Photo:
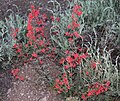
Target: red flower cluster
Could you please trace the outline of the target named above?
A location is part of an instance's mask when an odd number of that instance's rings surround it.
[[[67,75],[65,72],[62,76],[62,80],[61,80],[58,78],[56,78],[55,82],[54,87],[57,91],[58,93],[67,92],[70,90],[70,85],[68,80]]]
[[[82,7],[78,5],[74,5],[73,10],[73,11],[77,16],[81,16],[82,15],[82,11],[80,10],[81,8]]]
[[[44,30],[45,26],[45,19],[47,19],[47,18],[46,14],[41,14],[42,18],[39,18],[39,14],[40,14],[39,10],[35,9],[34,5],[31,5],[31,11],[28,16],[27,30],[26,37],[26,39],[27,37],[26,42],[21,44],[19,41],[20,40],[17,40],[17,44],[14,44],[13,47],[16,51],[17,54],[19,54],[17,55],[23,59],[24,57],[25,59],[25,61],[28,62],[38,58],[38,53],[45,53],[48,48],[47,47],[49,43],[50,42],[45,42],[45,37],[46,39],[44,31],[45,29]],[[15,37],[16,37],[16,33],[19,31],[16,29],[14,34],[12,35]]]
[[[85,100],[90,97],[96,95],[98,95],[107,91],[110,85],[110,81],[106,81],[105,84],[101,84],[97,82],[93,84],[93,85],[89,87],[88,91],[85,95],[84,93],[81,98],[84,100]]]
[[[14,68],[11,72],[13,76],[17,79],[21,80],[22,81],[26,78],[23,77],[18,75],[19,71],[20,71],[17,67],[15,70]]]
[[[70,55],[65,58],[61,58],[60,62],[59,63],[65,66],[63,67],[66,69],[71,68],[69,67],[75,68],[76,66],[81,64],[82,59],[86,59],[88,55],[86,54],[88,53],[84,54],[84,53],[80,55],[81,54],[76,53],[72,53],[74,54]]]

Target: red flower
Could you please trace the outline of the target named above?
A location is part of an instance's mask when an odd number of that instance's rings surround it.
[[[15,44],[14,43],[13,48],[17,48],[17,44]]]
[[[96,91],[96,95],[98,95],[102,92],[99,90],[98,90]]]
[[[71,16],[74,21],[78,21],[78,20],[75,16],[73,12]]]
[[[60,90],[57,91],[59,95],[61,92]]]
[[[26,79],[23,77],[19,77],[20,80],[23,81]]]
[[[28,48],[28,44],[25,44],[25,47]]]
[[[73,30],[78,27],[81,25],[76,22],[77,21],[72,21],[72,28]]]
[[[86,73],[87,77],[89,74],[89,72],[87,70]]]
[[[66,60],[68,63],[72,63],[73,62],[73,58],[71,56],[67,56],[66,59]]]
[[[61,82],[60,81],[60,79],[56,78],[55,81],[57,83]]]
[[[73,33],[75,37],[79,38],[80,37],[79,33],[75,31],[74,33]]]
[[[33,28],[30,22],[28,20],[27,30],[29,31],[33,29]]]
[[[14,39],[17,35],[17,33],[15,31],[13,34]]]
[[[81,6],[77,5],[76,4],[73,8],[73,12],[78,16],[81,16],[82,12],[83,11],[80,11]]]
[[[66,77],[64,78],[63,79],[64,84],[68,85],[68,80]]]
[[[29,43],[32,47],[33,42],[32,44],[32,41],[29,41]]]
[[[87,96],[89,97],[95,94],[96,90],[90,90],[92,91],[88,91]]]
[[[64,68],[67,69],[70,67],[67,65],[65,65]]]
[[[19,47],[16,52],[19,53],[21,52],[21,49]]]
[[[69,30],[71,27],[70,23],[67,27]]]
[[[70,90],[70,86],[68,84],[67,89]]]
[[[34,5],[31,5],[31,9],[34,9],[35,8]]]
[[[91,66],[94,70],[96,68],[97,64],[96,62],[91,61]]]
[[[40,52],[45,53],[45,49],[41,49]]]
[[[79,54],[78,53],[74,53],[73,55],[76,60],[79,56]]]
[[[67,32],[66,31],[65,36],[70,36],[70,34],[71,33]]]
[[[86,100],[85,94],[82,94],[81,98],[84,100]]]
[[[32,56],[33,57],[37,58],[39,56],[35,53],[33,53]]]
[[[54,16],[51,16],[50,18],[53,22],[54,20]]]
[[[35,10],[34,16],[37,17],[39,14],[39,10]]]
[[[85,54],[83,54],[81,55],[80,56],[81,59],[86,59],[87,57],[87,55]]]
[[[66,49],[65,54],[69,54],[69,51],[67,50]]]
[[[69,38],[68,41],[72,43],[73,42],[73,38]]]
[[[82,14],[82,11],[78,11],[76,14],[79,16],[83,15]]]
[[[105,86],[109,87],[110,85],[110,81],[107,81],[105,85]]]
[[[41,60],[39,60],[40,65],[43,64],[43,61]]]
[[[63,84],[64,83],[60,81],[59,84],[60,85],[62,86]]]
[[[60,89],[60,86],[57,84],[56,83],[54,87],[57,89]]]
[[[40,40],[39,42],[39,46],[42,46],[44,44],[44,40]]]
[[[19,70],[17,67],[16,69],[14,69],[10,72],[14,75],[12,76],[16,76],[18,74]]]
[[[34,59],[31,57],[30,60],[31,61]]]
[[[59,16],[58,18],[57,16],[56,21],[58,21],[59,23],[60,19]]]
[[[73,73],[68,74],[70,75],[71,78],[73,75]]]
[[[60,63],[59,61],[60,64],[64,64],[65,60],[64,58],[61,58]]]

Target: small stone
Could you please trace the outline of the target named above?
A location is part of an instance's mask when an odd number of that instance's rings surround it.
[[[39,100],[40,101],[47,101],[47,98],[45,97]]]

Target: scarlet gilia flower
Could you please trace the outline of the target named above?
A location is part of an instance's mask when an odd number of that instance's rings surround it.
[[[105,86],[109,87],[110,85],[110,81],[107,81],[105,85]]]
[[[55,80],[56,83],[59,83],[60,81],[59,77],[58,79],[57,77]]]
[[[57,16],[56,21],[60,22],[60,18],[58,17]]]
[[[72,63],[73,62],[73,58],[71,56],[67,56],[66,59],[66,60],[68,63]]]
[[[73,38],[69,38],[68,40],[72,45],[73,39]]]
[[[65,60],[64,58],[61,58],[59,63],[62,64],[64,64]]]
[[[28,48],[28,44],[25,44],[25,47]]]
[[[69,30],[71,27],[71,25],[69,23],[67,27]]]
[[[78,32],[76,31],[74,32],[73,33],[76,38],[77,38],[81,37],[80,36]]]
[[[46,50],[44,48],[40,50],[41,53],[45,53]]]
[[[32,8],[30,9],[35,9],[34,5],[29,6]]]
[[[97,91],[93,89],[93,90],[88,91],[87,96],[89,97],[95,94],[96,92]]]
[[[22,82],[24,79],[24,77],[18,75],[18,74],[20,70],[17,68],[15,70],[14,68],[11,72],[13,76],[17,79],[21,80]]]
[[[40,65],[43,64],[43,60],[39,60],[39,63]]]
[[[35,53],[33,53],[32,56],[33,57],[37,58],[39,56]]]
[[[67,69],[70,67],[67,65],[65,65],[64,68]]]
[[[31,57],[30,60],[31,61],[34,59]]]
[[[87,70],[86,73],[87,77],[89,74],[89,72]]]
[[[65,76],[63,79],[64,84],[68,85],[68,80]]]
[[[20,76],[17,78],[20,79],[22,81],[26,80],[25,79],[24,77]]]
[[[77,53],[73,53],[73,56],[76,60],[79,56],[79,54]]]
[[[39,46],[43,46],[44,42],[44,40],[39,40]]]
[[[65,36],[70,36],[70,34],[71,33],[67,32],[66,31]]]
[[[50,16],[50,18],[53,22],[54,20],[54,16]]]
[[[86,100],[86,98],[85,94],[82,94],[81,98],[84,100]]]
[[[72,21],[72,28],[73,30],[79,27],[81,25],[76,22],[77,21]]]
[[[16,51],[16,53],[20,53],[22,49],[18,48]]]
[[[91,61],[91,66],[94,70],[96,68],[97,64],[96,62]]]
[[[38,17],[39,13],[39,10],[35,10],[34,15],[36,17]]]
[[[33,44],[33,43],[34,42],[30,41],[28,42],[31,47]]]
[[[73,73],[69,73],[70,77],[74,76],[73,75]]]
[[[78,21],[78,20],[75,16],[73,12],[71,16],[71,17],[74,21]]]
[[[14,43],[13,48],[17,48],[17,44],[15,44]]]
[[[17,35],[17,33],[15,31],[13,34],[14,39]]]
[[[77,16],[81,16],[82,12],[80,9],[82,7],[78,5],[74,5],[73,10],[73,11]]]
[[[57,84],[56,83],[54,87],[57,89],[60,89],[60,86]]]
[[[13,76],[16,76],[18,74],[19,70],[17,67],[15,70],[14,68],[11,72]]]
[[[43,18],[44,22],[47,18],[47,16],[45,12],[42,16],[42,20]]]
[[[66,49],[65,54],[69,54],[69,51],[67,50]]]
[[[79,58],[84,59],[88,58],[87,57],[87,55],[83,53],[82,56],[81,54]]]

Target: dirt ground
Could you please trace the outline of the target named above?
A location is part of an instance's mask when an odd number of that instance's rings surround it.
[[[24,77],[26,79],[23,81],[17,80],[12,76],[10,72],[7,72],[2,75],[1,74],[0,81],[0,90],[1,94],[0,97],[0,101],[64,101],[62,97],[55,92],[49,85],[47,80],[44,75],[44,73],[47,73],[48,68],[51,68],[49,63],[49,67],[48,65],[45,65],[48,63],[42,64],[44,65],[39,66],[35,64],[36,65],[33,65],[34,63],[32,65],[30,64],[22,67],[20,73],[19,71],[19,75]],[[43,67],[44,71],[42,71],[41,70],[42,70]],[[42,72],[40,74],[40,71]]]

